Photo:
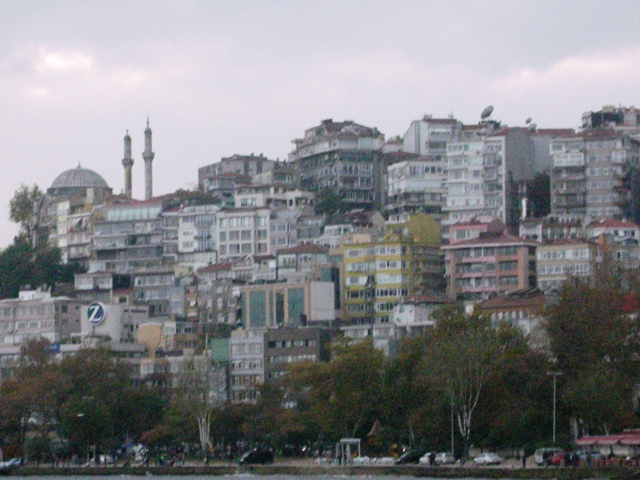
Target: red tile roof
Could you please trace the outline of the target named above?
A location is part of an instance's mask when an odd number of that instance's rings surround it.
[[[278,255],[285,254],[296,254],[301,253],[320,254],[324,254],[329,252],[329,248],[324,246],[310,243],[304,243],[294,247],[278,250]]]
[[[628,220],[606,219],[600,220],[595,220],[589,223],[586,228],[634,228],[636,229],[640,227],[634,222]]]
[[[198,269],[197,272],[200,273],[204,273],[220,271],[226,271],[224,270],[230,271],[232,267],[232,263],[226,262],[228,263],[218,263],[214,264],[204,267]]]

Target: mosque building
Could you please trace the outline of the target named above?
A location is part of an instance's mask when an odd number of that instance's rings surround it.
[[[120,195],[114,195],[112,189],[101,175],[78,164],[76,168],[66,170],[57,176],[36,208],[36,227],[37,235],[48,239],[49,243],[60,248],[63,262],[76,262],[84,267],[88,267],[92,240],[92,223],[96,207],[108,204],[120,204],[132,200],[132,167],[134,163],[131,152],[131,138],[127,130],[124,140],[124,157],[122,161],[124,169],[124,192]],[[142,154],[145,164],[145,200],[152,199],[152,162],[155,155],[152,149],[152,134],[148,119],[145,131],[145,149]]]

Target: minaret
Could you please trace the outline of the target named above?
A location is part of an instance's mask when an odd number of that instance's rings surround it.
[[[153,195],[152,192],[152,162],[155,155],[152,150],[152,132],[149,126],[149,119],[147,116],[147,126],[144,132],[145,138],[145,149],[142,155],[145,163],[145,200],[151,199]]]
[[[132,149],[131,148],[131,138],[129,135],[127,129],[124,139],[124,157],[122,161],[124,168],[125,177],[124,180],[124,195],[130,198],[132,197],[132,168],[134,161],[131,156]]]

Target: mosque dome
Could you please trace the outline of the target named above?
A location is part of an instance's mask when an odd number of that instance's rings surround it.
[[[53,182],[48,190],[49,194],[63,194],[74,193],[84,191],[89,188],[111,190],[105,180],[97,173],[91,170],[83,168],[79,164],[78,167],[62,172]]]

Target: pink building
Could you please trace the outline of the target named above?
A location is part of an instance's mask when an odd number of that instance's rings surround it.
[[[479,234],[476,238],[441,247],[445,253],[445,257],[447,284],[447,292],[450,298],[462,298],[472,300],[481,300],[486,299],[493,295],[530,288],[536,286],[536,249],[539,243],[535,241],[512,236],[504,232],[490,231]]]

